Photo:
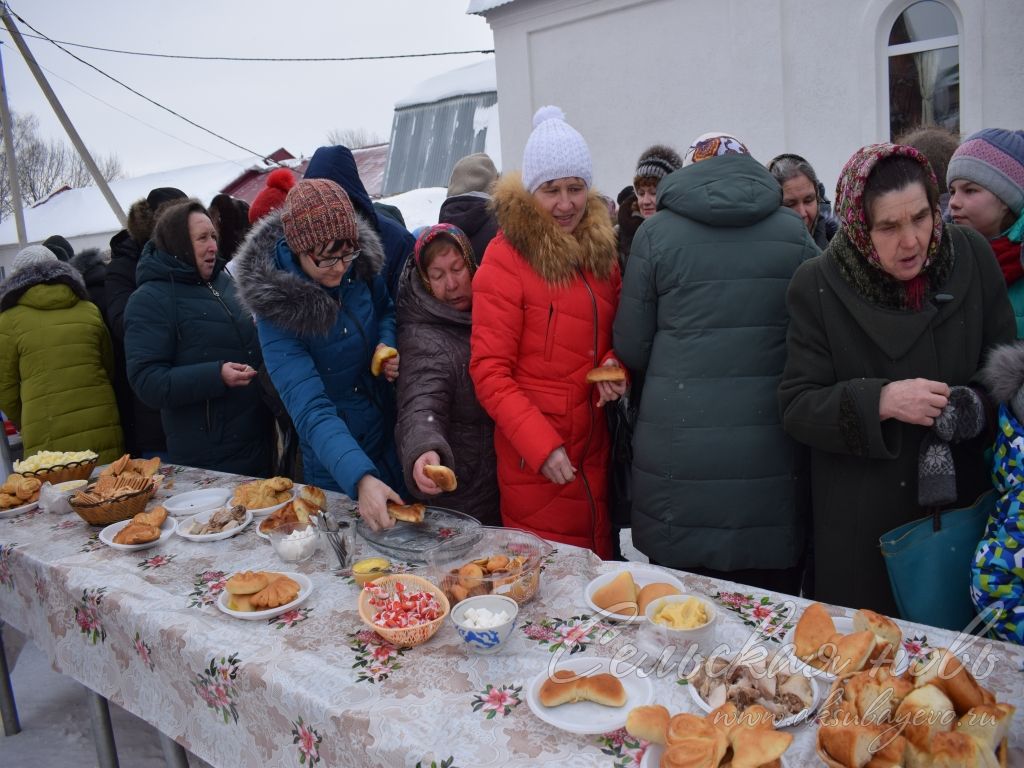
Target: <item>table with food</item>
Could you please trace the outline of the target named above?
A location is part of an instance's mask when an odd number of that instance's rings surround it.
[[[462,513],[422,504],[392,509],[395,527],[374,532],[361,521],[348,497],[281,478],[247,478],[126,456],[102,468],[86,453],[29,456],[0,487],[0,619],[29,635],[60,671],[148,722],[214,766],[609,766],[746,768],[827,766],[1024,766],[1024,647],[900,621],[866,610],[849,610],[641,563],[603,562],[588,550],[547,542],[525,531],[485,527]]]

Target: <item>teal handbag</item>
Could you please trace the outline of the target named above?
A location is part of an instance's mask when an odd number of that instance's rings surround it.
[[[886,565],[894,598],[902,618],[915,622],[956,631],[965,630],[975,618],[976,612],[970,596],[971,568],[976,548],[984,533],[989,516],[994,512],[998,495],[994,489],[982,494],[971,506],[942,511],[891,530],[880,537],[881,552]]]

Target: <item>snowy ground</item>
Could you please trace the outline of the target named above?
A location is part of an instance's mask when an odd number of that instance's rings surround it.
[[[35,645],[27,642],[11,676],[22,729],[19,734],[5,738],[0,734],[0,765],[4,768],[26,768],[40,766],[58,768],[97,765],[85,689],[74,680],[53,671],[45,657]],[[157,731],[148,724],[111,703],[110,708],[120,765],[124,768],[165,768]],[[191,755],[189,761],[191,768],[209,768],[209,764]]]

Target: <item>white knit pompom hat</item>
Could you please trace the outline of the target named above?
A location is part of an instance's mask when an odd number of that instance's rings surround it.
[[[20,251],[15,257],[11,266],[11,274],[12,274],[30,265],[50,261],[60,261],[54,253],[44,246],[40,245],[31,245]]]
[[[580,133],[567,123],[561,109],[555,106],[543,106],[535,114],[533,120],[534,128],[525,146],[522,165],[522,178],[524,186],[532,193],[545,182],[566,177],[581,177],[589,189],[592,185],[592,161],[588,146]]]

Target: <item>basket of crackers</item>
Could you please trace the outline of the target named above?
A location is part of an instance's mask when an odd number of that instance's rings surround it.
[[[359,614],[364,623],[387,641],[398,647],[413,647],[426,642],[438,631],[450,609],[449,601],[442,590],[426,579],[408,574],[393,574],[380,577],[366,584],[359,595]]]
[[[84,520],[93,525],[105,525],[131,518],[144,511],[159,486],[161,478],[157,473],[160,465],[159,458],[144,460],[125,455],[102,470],[96,481],[73,495],[69,501],[71,508]]]
[[[35,478],[41,482],[49,482],[54,485],[71,480],[88,479],[96,467],[98,455],[92,451],[65,452],[41,451],[21,461],[15,461],[13,467],[15,473],[30,478]]]

